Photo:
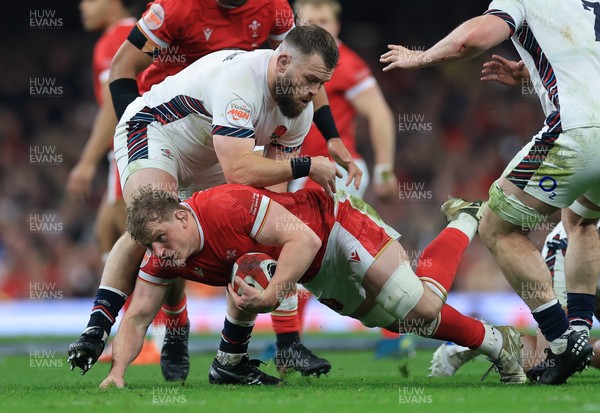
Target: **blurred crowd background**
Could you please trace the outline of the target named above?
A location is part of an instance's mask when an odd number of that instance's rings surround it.
[[[95,214],[106,184],[106,164],[102,165],[95,180],[93,194],[87,202],[74,202],[68,198],[65,188],[68,173],[75,164],[89,133],[97,107],[93,96],[91,66],[93,45],[101,34],[85,33],[79,20],[78,0],[49,1],[33,0],[24,4],[8,3],[3,5],[7,13],[1,26],[0,65],[0,299],[29,298],[31,283],[49,283],[66,297],[83,297],[95,294],[102,270],[93,235]],[[487,189],[511,158],[541,127],[544,118],[537,97],[528,85],[513,88],[479,81],[482,63],[492,57],[490,52],[468,63],[416,71],[395,71],[383,74],[378,59],[390,42],[420,49],[429,47],[463,21],[486,10],[488,1],[460,2],[433,0],[426,3],[372,0],[368,2],[343,1],[341,39],[366,60],[379,82],[397,121],[397,149],[395,169],[400,185],[400,198],[391,204],[381,204],[369,190],[366,198],[390,225],[402,234],[401,242],[415,263],[419,253],[444,225],[438,206],[450,195],[481,199],[487,197]],[[462,262],[455,287],[461,290],[510,290],[508,285],[485,247],[476,239]],[[63,19],[61,27],[38,29],[30,27],[29,14],[33,9],[56,10],[55,17]],[[372,156],[366,126],[359,121],[359,149],[372,169]],[[31,86],[37,79],[53,79],[53,93],[41,96],[32,93]],[[493,51],[506,57],[517,58],[512,45],[506,42]],[[540,246],[550,225],[533,234]],[[220,294],[221,290],[196,287],[197,294]]]

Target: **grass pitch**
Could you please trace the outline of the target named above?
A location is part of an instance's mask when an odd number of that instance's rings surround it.
[[[567,385],[553,387],[532,385],[514,386],[500,385],[498,373],[491,373],[483,383],[480,379],[490,364],[482,358],[469,363],[453,378],[427,378],[427,371],[432,351],[422,349],[414,358],[399,360],[395,359],[373,360],[373,352],[318,352],[332,362],[333,368],[328,377],[305,378],[296,373],[287,377],[288,384],[279,388],[209,385],[207,380],[208,368],[213,355],[192,356],[190,375],[185,385],[164,382],[158,365],[130,367],[126,377],[128,388],[104,390],[96,388],[108,371],[109,364],[98,364],[85,376],[69,371],[65,358],[58,354],[46,358],[42,352],[28,356],[0,357],[0,412],[62,412],[145,413],[167,409],[173,412],[240,412],[244,413],[275,412],[328,412],[396,412],[431,411],[448,413],[485,412],[600,412],[600,370],[591,369],[570,379]],[[272,374],[277,374],[272,364],[261,368]]]

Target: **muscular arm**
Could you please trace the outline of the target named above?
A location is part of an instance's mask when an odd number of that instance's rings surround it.
[[[339,136],[339,133],[335,127],[335,123],[330,113],[325,116],[314,117],[315,124],[323,136],[326,138],[328,150],[334,161],[348,171],[348,177],[346,183],[347,187],[354,179],[355,188],[359,188],[363,172],[358,168],[348,150]],[[313,99],[313,106],[315,114],[321,108],[330,104],[324,87],[321,87],[319,91]],[[329,125],[334,125],[334,131],[331,131]],[[332,136],[334,132],[336,136]]]
[[[290,161],[290,159],[298,155],[298,151],[294,152],[287,153],[278,148],[273,145],[267,145],[266,150],[265,156],[267,159],[287,161]],[[282,193],[287,191],[288,181],[273,185],[266,188],[274,192]]]
[[[101,387],[105,387],[111,384],[115,384],[118,388],[124,385],[124,377],[126,369],[135,359],[141,350],[146,332],[148,327],[159,310],[167,290],[165,286],[159,286],[148,283],[144,281],[138,280],[135,287],[129,307],[125,314],[113,343],[113,360],[111,368],[105,380],[101,383]]]
[[[315,232],[294,215],[281,205],[271,200],[268,212],[264,220],[263,227],[256,237],[257,242],[265,245],[282,247],[277,263],[276,271],[267,288],[260,294],[250,287],[239,283],[244,295],[239,296],[230,290],[231,295],[238,307],[245,311],[251,312],[264,312],[276,306],[288,294],[294,292],[298,281],[307,270],[321,247],[322,242]],[[280,221],[286,223],[284,228],[280,225]]]
[[[113,59],[110,70],[109,82],[123,78],[135,79],[137,75],[149,66],[152,62],[152,57],[146,53],[152,53],[153,47],[147,42],[143,49],[139,49],[128,40],[126,40],[121,46]]]
[[[68,191],[71,196],[75,198],[85,198],[89,195],[91,182],[96,172],[98,164],[107,151],[110,146],[112,141],[117,120],[115,115],[107,82],[103,82],[101,86],[103,104],[100,107],[95,117],[91,133],[78,162],[69,175],[67,186]]]
[[[152,60],[144,51],[148,46],[148,41],[142,50],[139,49],[127,39],[119,49],[112,62],[109,76],[110,88],[115,112],[118,119],[122,116],[127,107],[139,94],[138,86],[135,81],[136,75],[146,68],[151,64]]]
[[[414,69],[438,65],[449,62],[467,60],[475,57],[505,40],[510,36],[510,28],[501,18],[493,15],[484,15],[470,19],[455,29],[443,39],[429,49],[424,51],[410,50],[401,46],[389,45],[390,51],[381,56],[380,62],[389,64],[382,70],[387,71],[396,68]]]
[[[270,159],[254,155],[253,150],[255,141],[251,139],[238,138],[218,135],[213,135],[214,148],[226,179],[228,183],[234,183],[248,185],[261,188],[287,182],[293,178],[290,160]],[[327,192],[335,191],[335,182],[334,178],[338,172],[326,157],[311,157],[312,161],[309,176],[324,187]]]
[[[394,198],[398,191],[397,184],[393,171],[395,152],[395,126],[392,112],[385,100],[379,86],[375,84],[350,100],[358,114],[366,118],[368,122],[371,143],[374,151],[375,161],[375,173],[374,180],[376,193],[381,198],[387,200]]]

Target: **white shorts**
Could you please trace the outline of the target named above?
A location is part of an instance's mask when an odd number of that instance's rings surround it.
[[[581,128],[555,133],[549,133],[546,126],[514,157],[505,170],[502,175],[518,187],[542,202],[558,208],[564,208],[569,206],[578,198],[583,195],[594,204],[600,206],[600,128]]]
[[[325,253],[320,270],[313,278],[303,284],[318,300],[340,314],[351,316],[366,299],[366,291],[362,285],[364,276],[369,268],[385,248],[400,237],[396,231],[384,223],[374,210],[355,198],[346,198],[341,192],[336,196],[339,200],[335,224],[329,236]],[[397,318],[389,314],[376,303],[374,308],[367,314],[359,319],[367,326],[387,327],[397,322]],[[409,291],[422,290],[422,283],[413,272],[402,276],[402,289]],[[407,294],[403,299],[408,302],[402,303],[406,310],[404,318],[417,303],[420,296]]]
[[[342,174],[342,178],[336,178],[336,188],[344,191],[348,194],[350,194],[362,199],[369,184],[370,180],[369,172],[365,160],[356,157],[354,160],[356,164],[361,170],[363,174],[360,186],[356,189],[353,182],[348,186],[345,185],[348,177],[348,174],[346,170],[335,163],[334,164]],[[289,188],[289,192],[294,192],[304,188],[320,188],[322,187],[307,177],[303,177],[290,181]]]
[[[226,182],[212,143],[212,136],[203,130],[205,121],[199,119],[195,135],[191,135],[189,131],[181,128],[177,121],[163,126],[152,119],[150,114],[146,113],[143,109],[129,117],[128,121],[123,120],[131,111],[131,106],[116,127],[114,142],[114,150],[121,181],[121,186],[124,187],[129,177],[133,172],[146,168],[155,168],[165,171],[175,178],[178,182],[180,199],[186,199],[195,191],[206,189],[222,184]]]

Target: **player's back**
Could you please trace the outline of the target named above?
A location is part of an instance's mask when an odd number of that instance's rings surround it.
[[[491,8],[501,8],[513,17],[517,26],[513,41],[518,44],[531,55],[532,59],[524,59],[530,72],[537,71],[544,87],[541,91],[553,104],[558,113],[561,129],[565,130],[581,127],[600,126],[600,117],[597,112],[600,105],[600,3],[581,0],[501,0],[492,3]]]
[[[231,50],[222,50],[205,56],[175,75],[167,77],[163,82],[152,86],[150,90],[142,95],[142,100],[146,106],[153,107],[169,101],[175,96],[184,95],[203,101],[208,98],[207,90],[213,87],[215,78],[225,74],[230,77],[232,84],[241,82],[260,87],[264,85],[256,80],[266,76],[266,63],[273,52],[272,50],[261,50],[250,52]]]

